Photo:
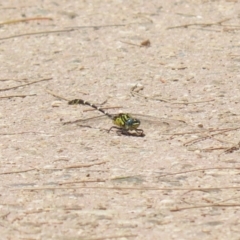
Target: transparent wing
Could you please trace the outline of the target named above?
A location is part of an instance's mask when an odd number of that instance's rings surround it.
[[[138,118],[141,122],[140,128],[147,131],[163,133],[170,133],[176,132],[183,128],[187,126],[186,122],[183,121],[183,120],[167,118],[161,118],[153,116],[147,115],[138,114],[134,114],[133,117]]]
[[[92,117],[82,119],[78,119],[74,121],[64,122],[64,125],[71,124],[86,125],[84,124],[88,125],[100,122],[107,121],[107,120],[111,122],[111,119],[104,115],[100,116]]]
[[[141,129],[145,131],[143,132],[149,131],[153,132],[166,133],[170,132],[172,133],[178,131],[187,126],[187,125],[184,121],[176,119],[164,118],[159,118],[154,116],[138,114],[131,114],[130,113],[131,117],[139,119],[141,122],[139,129]],[[97,128],[100,127],[109,128],[114,125],[113,124],[112,120],[106,116],[104,114],[103,116],[99,116],[88,118],[83,119],[79,119],[75,121],[70,122],[66,122],[63,124],[77,124],[78,126],[87,127]]]

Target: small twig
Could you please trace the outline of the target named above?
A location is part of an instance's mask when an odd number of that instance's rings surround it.
[[[78,168],[86,168],[91,167],[97,165],[101,165],[106,163],[109,161],[102,161],[100,162],[88,164],[74,165],[64,167],[63,169],[67,169]]]
[[[207,27],[215,25],[221,25],[222,23],[230,20],[230,18],[229,18],[213,23],[198,23],[186,24],[177,26],[169,27],[167,29],[182,28],[187,28],[191,26],[198,26]]]
[[[192,27],[191,29],[201,30],[202,31],[215,32],[221,32],[224,30],[222,29],[223,30],[216,29],[212,29],[204,27],[200,28],[201,27]]]
[[[161,134],[164,135],[188,135],[201,133],[208,132],[215,132],[224,131],[228,131],[237,130],[239,128],[240,128],[240,127],[234,127],[236,128],[217,129],[203,129],[199,131],[184,132],[180,133],[168,134]]]
[[[131,25],[137,25],[149,23],[153,23],[149,21],[147,22],[142,22],[138,23],[138,22],[133,23],[121,24],[113,24],[101,25],[97,25],[81,26],[72,27],[70,28],[74,30],[76,29],[91,28],[97,29],[102,28],[107,28],[111,27],[109,28],[116,27],[123,27]]]
[[[223,150],[223,149],[227,149],[227,147],[211,147],[209,148],[205,148],[200,150],[204,152],[216,151]]]
[[[198,142],[203,141],[207,139],[211,139],[219,142],[224,143],[230,144],[230,142],[214,137],[213,136],[215,135],[224,133],[224,131],[219,133],[213,134],[206,134],[207,133],[202,132],[203,135],[205,134],[206,135],[204,136],[196,138],[198,139],[193,139],[184,143],[183,145],[185,146],[189,146],[197,143]],[[200,150],[203,151],[207,152],[209,151],[220,150],[227,149],[227,147],[220,146],[218,147],[214,147],[202,149]],[[191,151],[194,151],[199,149],[191,149]],[[195,133],[194,134],[198,133],[202,133],[200,132],[197,132]],[[178,133],[175,135],[179,135],[179,133]],[[190,133],[186,133],[184,134],[188,134]],[[174,135],[173,133],[172,135]]]
[[[141,45],[128,42],[123,41],[119,41],[122,43],[135,46],[141,47]]]
[[[73,165],[60,168],[47,168],[42,170],[61,170],[66,169],[81,168],[85,168],[92,167],[92,166],[104,164],[108,162],[109,161],[103,161],[95,163],[87,164]]]
[[[125,44],[131,45],[139,47],[149,47],[151,44],[150,39],[149,41],[148,39],[143,41],[139,44],[135,44],[130,42],[120,41],[121,42]]]
[[[180,172],[170,173],[158,176],[159,178],[169,176],[183,174],[194,172],[204,171],[213,170],[234,170],[232,169],[236,170],[240,170],[240,167],[215,167],[211,168],[202,168],[190,170],[188,170]]]
[[[30,169],[15,171],[4,172],[0,173],[0,175],[14,174],[26,172],[32,171],[36,170],[36,168],[32,168]]]
[[[14,95],[4,96],[0,96],[0,99],[9,98],[22,97],[23,98],[29,96],[35,96],[38,94],[30,94],[28,95]]]
[[[220,200],[214,203],[217,204],[224,203],[225,202],[232,201],[236,199],[239,199],[240,197],[240,196],[236,196],[238,197],[233,197],[225,199]]]
[[[35,132],[29,131],[31,132],[23,132],[9,133],[0,133],[0,135],[8,135],[6,136],[10,135],[14,135],[29,134],[42,134],[46,135],[46,132]]]
[[[239,31],[240,30],[240,26],[233,26],[229,25],[228,27],[224,27],[223,30],[223,31],[227,32],[234,31]],[[226,26],[228,25],[223,25]]]
[[[124,27],[129,25],[138,24],[145,24],[143,23],[130,23],[128,24],[124,24],[106,25],[102,25],[96,26],[98,25],[82,26],[72,27],[68,29],[64,29],[48,31],[36,32],[25,33],[16,35],[14,35],[6,37],[0,38],[0,40],[6,40],[16,38],[27,36],[40,35],[45,34],[49,34],[64,33],[69,32],[76,31],[80,29],[89,28],[97,29],[101,28],[116,27]]]
[[[224,152],[227,153],[234,153],[232,152],[236,151],[240,149],[240,141],[239,143],[232,147],[225,150]]]
[[[112,186],[78,186],[74,187],[70,186],[72,187],[46,187],[26,188],[22,188],[20,189],[16,188],[11,190],[14,191],[19,190],[32,191],[53,190],[70,189],[95,189],[114,190],[127,190],[134,191],[132,190],[141,191],[213,191],[227,189],[225,190],[234,189],[239,190],[240,188],[240,186],[236,187],[219,187],[199,188],[169,188],[149,187],[132,187]]]
[[[171,101],[166,99],[159,99],[161,98],[157,99],[153,97],[149,97],[142,94],[133,90],[132,92],[131,90],[132,96],[138,95],[137,96],[147,99],[160,101],[164,102],[171,103]]]
[[[4,218],[3,219],[7,217],[10,213],[11,212],[8,212],[0,216],[0,218]]]
[[[178,207],[174,209],[170,209],[170,211],[174,211],[172,212],[186,210],[201,208],[216,207],[240,207],[240,204],[210,204],[208,205],[201,205],[188,207],[178,208]]]
[[[62,33],[74,31],[73,29],[68,29],[64,30],[56,30],[50,31],[34,32],[26,33],[14,35],[6,37],[0,38],[0,40],[6,40],[16,38],[27,36],[40,35],[45,34],[49,34]]]
[[[172,102],[172,104],[183,104],[187,105],[192,104],[196,104],[210,102],[215,101],[215,99],[211,99],[207,100],[197,101],[193,102],[195,101],[191,102]]]
[[[3,22],[0,23],[0,27],[1,25],[14,24],[24,22],[34,21],[37,20],[37,21],[42,20],[51,20],[51,21],[54,19],[47,17],[37,17],[33,18],[27,18],[23,19],[11,20]]]
[[[219,132],[215,133],[209,134],[207,134],[205,136],[197,138],[198,139],[194,139],[184,143],[184,146],[188,146],[196,143],[200,141],[202,141],[208,138],[212,138],[214,136],[218,135],[231,131],[240,129],[240,127],[236,127],[236,128],[225,129],[221,130],[214,130]],[[218,140],[219,142],[219,139],[215,139]]]
[[[0,90],[1,91],[6,91],[19,88],[20,87],[22,87],[37,83],[41,82],[46,81],[52,80],[54,78],[47,78],[43,79],[35,81],[29,83],[23,84],[17,86],[1,89]]]
[[[0,79],[0,81],[20,81],[18,80],[6,79]]]
[[[66,101],[70,101],[70,100],[57,94],[52,91],[48,89],[45,89],[46,92],[55,97]]]
[[[91,237],[85,236],[81,237],[81,239],[88,240],[101,240],[110,239],[114,239],[121,238],[126,239],[134,237],[135,238],[139,235],[135,234],[125,234],[123,235],[109,235],[108,237],[108,235],[100,237]]]
[[[193,139],[184,143],[183,145],[185,146],[189,146],[201,141],[203,141],[211,137],[205,135],[204,137],[200,137],[196,139]]]
[[[144,86],[136,84],[131,88],[131,92],[136,93],[138,93],[144,89]]]
[[[146,96],[141,93],[137,92],[134,88],[132,90],[131,89],[133,97],[135,95],[136,95],[143,98],[157,101],[160,101],[172,104],[184,104],[182,105],[196,104],[210,102],[215,101],[215,99],[204,100],[200,101],[192,102],[183,102],[185,101],[181,102],[173,101],[161,98],[153,97]]]
[[[96,180],[83,180],[79,181],[65,182],[60,182],[59,185],[76,184],[79,183],[94,183],[92,182],[96,183],[101,182],[106,182],[106,180],[94,179]]]

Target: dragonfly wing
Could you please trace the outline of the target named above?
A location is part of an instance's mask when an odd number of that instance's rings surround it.
[[[129,114],[134,118],[140,120],[141,124],[140,123],[139,129],[141,129],[145,132],[158,132],[161,134],[179,131],[179,130],[187,125],[184,121],[176,119],[164,118],[159,118],[154,116],[138,114]],[[114,125],[111,119],[106,116],[97,116],[93,117],[81,119],[80,119],[73,121],[66,122],[63,124],[75,124],[82,127],[103,128],[107,129]],[[115,116],[119,116],[118,114]]]
[[[133,116],[139,119],[140,119],[141,123],[140,128],[144,130],[159,131],[162,133],[173,132],[177,130],[179,130],[187,126],[186,122],[185,122],[182,120],[167,118],[159,118],[154,116],[150,116],[146,115],[137,114]]]
[[[103,121],[106,121],[107,120],[111,122],[111,119],[110,119],[104,115],[105,116],[98,116],[87,118],[82,119],[78,119],[73,121],[64,122],[64,125],[69,124],[85,125],[90,125],[94,124],[93,125]]]

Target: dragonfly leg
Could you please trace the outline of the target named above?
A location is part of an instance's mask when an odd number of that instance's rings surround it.
[[[134,133],[133,131],[132,133],[128,130],[123,128],[115,127],[117,126],[113,126],[108,130],[108,134],[113,128],[116,129],[117,129],[117,134],[120,135],[126,135],[130,136],[143,137],[145,136],[144,131],[141,129],[136,129],[132,130],[136,132]]]
[[[141,129],[135,129],[135,131],[138,135],[139,136],[145,136],[144,131]]]
[[[112,126],[108,131],[109,134],[112,129],[117,129],[117,131],[116,131],[119,136],[120,134],[121,136],[122,132],[123,129],[116,126]]]

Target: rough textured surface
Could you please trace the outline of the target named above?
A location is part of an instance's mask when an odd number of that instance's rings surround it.
[[[0,223],[1,239],[179,239],[240,239],[239,197],[240,169],[239,152],[240,57],[239,53],[240,5],[237,1],[162,1],[109,1],[18,1],[17,5],[10,1],[3,1],[0,5],[1,36],[0,41],[1,74],[0,79],[0,127],[1,167]],[[118,136],[113,130],[110,134],[103,130],[111,127],[111,122],[98,120],[87,123],[90,127],[84,127],[76,124],[62,125],[67,121],[101,115],[97,111],[85,112],[89,107],[68,105],[66,100],[58,98],[54,94],[67,99],[82,98],[97,104],[107,100],[106,105],[111,113],[126,112],[156,116],[142,123],[146,137]],[[158,118],[174,119],[162,129],[162,123]],[[143,46],[146,40],[150,40],[150,46]],[[45,79],[37,84],[32,82]],[[22,19],[26,21],[9,22]]]

